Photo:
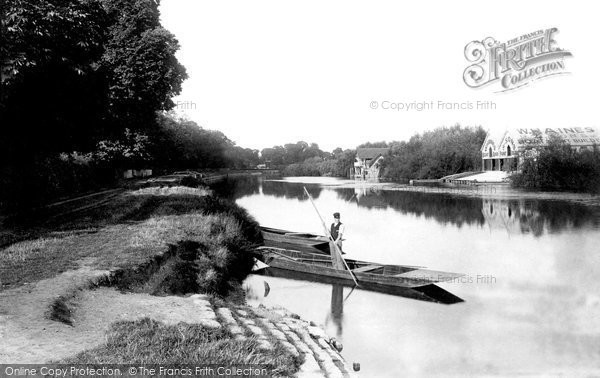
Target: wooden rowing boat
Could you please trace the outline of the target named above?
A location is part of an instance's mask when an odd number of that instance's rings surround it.
[[[402,297],[415,300],[445,304],[454,304],[464,302],[464,300],[434,284],[411,288],[376,285],[361,282],[358,290],[372,291],[385,294]],[[263,269],[254,273],[268,277],[274,277],[313,282],[335,286],[337,285],[345,287],[354,288],[354,284],[351,280],[347,280],[315,274],[280,269],[272,267],[268,267],[267,269]]]
[[[266,246],[276,246],[280,245],[305,247],[312,248],[316,248],[323,251],[329,253],[328,246],[328,239],[324,236],[308,233],[293,232],[274,228],[265,227],[261,227],[261,230]]]
[[[460,274],[429,270],[414,266],[378,264],[359,260],[345,259],[348,267],[360,285],[364,284],[385,287],[415,288],[456,279],[464,275]],[[287,270],[335,278],[352,283],[353,279],[349,271],[334,268],[331,258],[320,253],[291,250],[264,246],[255,249],[255,254],[258,259],[271,267]]]

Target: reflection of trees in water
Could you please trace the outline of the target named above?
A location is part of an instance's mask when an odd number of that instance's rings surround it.
[[[262,186],[264,195],[269,195],[279,197],[283,197],[287,199],[308,200],[308,198],[305,194],[303,189],[305,186],[313,198],[317,198],[320,196],[322,189],[318,184],[293,183],[281,181],[263,181]]]
[[[306,200],[308,199],[305,194],[303,189],[305,186],[314,199],[320,196],[322,189],[318,184],[293,183],[281,181],[272,181],[264,180],[259,176],[238,176],[223,180],[210,186],[219,196],[234,200],[247,196],[260,194],[262,185],[262,194],[269,196],[281,197],[289,199]]]
[[[320,196],[322,189],[318,184],[293,183],[281,181],[272,181],[264,180],[259,176],[237,176],[216,183],[210,186],[219,196],[234,200],[247,196],[261,194],[261,185],[263,195],[287,198],[287,199],[308,200],[303,189],[305,186],[314,199]]]
[[[360,207],[373,208],[391,208],[403,214],[413,214],[419,216],[423,216],[428,219],[432,218],[443,224],[451,223],[459,227],[465,224],[484,224],[484,218],[481,212],[482,200],[478,198],[455,197],[447,194],[436,194],[419,192],[399,191],[392,191],[368,189],[335,189],[338,193],[338,198],[343,199],[350,198],[350,201],[356,201]],[[348,191],[352,191],[352,196]]]
[[[518,200],[483,199],[482,213],[488,224],[493,227],[504,228],[509,232],[531,233],[536,236],[542,236],[545,232],[554,233],[567,229],[575,229],[588,227],[597,229],[600,225],[600,214],[592,208],[584,205],[557,201]]]
[[[541,236],[546,232],[553,233],[568,229],[576,229],[586,227],[596,229],[600,228],[600,212],[596,208],[569,202],[559,201],[514,199],[509,200],[454,196],[450,194],[383,190],[365,187],[366,188],[344,188],[334,189],[339,200],[357,203],[359,207],[384,209],[391,208],[403,214],[412,214],[435,220],[443,224],[452,224],[459,227],[465,224],[488,225],[494,228],[500,228],[517,233],[531,233],[536,236]],[[314,198],[318,198],[323,190],[318,184],[293,183],[281,181],[264,181],[258,176],[241,176],[217,183],[211,187],[220,195],[234,200],[245,196],[259,194],[261,185],[263,195],[282,197],[289,199],[307,200],[303,190],[304,185]]]
[[[335,189],[335,193],[336,193],[338,199],[347,202],[356,202],[358,197],[356,196],[358,195],[357,190],[350,188],[338,188],[340,189]]]
[[[391,208],[404,214],[408,213],[434,219],[443,224],[451,223],[459,227],[464,224],[474,224],[483,225],[487,223],[490,227],[506,229],[510,232],[523,233],[531,233],[536,236],[540,236],[547,232],[552,233],[561,231],[569,228],[574,229],[588,227],[596,229],[600,228],[600,212],[591,207],[570,202],[541,200],[518,200],[487,199],[468,197],[461,197],[448,194],[380,190],[376,188],[359,188],[355,189],[336,189],[338,199],[353,202],[357,202],[360,207],[385,209]]]
[[[260,193],[260,184],[261,178],[258,176],[249,176],[239,176],[222,180],[210,185],[211,187],[220,197],[235,200],[243,197]]]
[[[409,213],[424,217],[428,219],[432,218],[443,224],[453,224],[460,227],[464,224],[476,224],[480,225],[484,224],[484,219],[481,213],[481,204],[482,200],[478,198],[458,197],[445,194],[436,194],[417,192],[401,192],[383,191],[382,196],[387,203],[394,209],[403,213]]]

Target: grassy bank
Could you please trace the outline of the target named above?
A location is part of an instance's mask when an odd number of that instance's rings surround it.
[[[244,340],[234,340],[231,334],[225,329],[208,329],[198,325],[181,323],[177,325],[166,325],[147,318],[138,321],[130,322],[119,322],[114,324],[108,334],[106,344],[94,349],[84,352],[60,362],[70,364],[118,364],[135,362],[141,364],[174,364],[178,363],[195,364],[201,366],[209,364],[219,364],[227,366],[237,365],[269,365],[271,370],[276,376],[289,377],[296,371],[300,361],[279,345],[270,350],[261,349],[259,340],[252,338]]]
[[[261,237],[257,225],[245,211],[234,204],[212,197],[205,189],[181,188],[164,189],[150,188],[129,192],[100,207],[75,216],[56,217],[45,222],[36,219],[34,224],[11,224],[10,237],[18,241],[0,250],[0,278],[5,289],[51,277],[65,271],[78,268],[83,264],[99,269],[129,268],[138,266],[154,256],[162,254],[172,245],[182,241],[199,242],[216,270],[240,280],[250,270],[251,258],[245,252],[250,245],[260,243]]]
[[[53,296],[38,305],[46,307],[37,311],[48,321],[76,329],[84,321],[76,315],[83,303],[80,299],[90,295],[102,296],[108,290],[119,290],[114,295],[136,295],[140,298],[146,298],[203,293],[209,294],[213,307],[239,304],[244,294],[240,283],[250,272],[254,260],[248,250],[263,241],[257,223],[242,209],[233,203],[215,197],[207,189],[180,187],[169,188],[146,188],[125,193],[105,204],[76,215],[56,216],[49,219],[36,219],[27,224],[12,223],[8,231],[16,241],[0,249],[0,277],[4,296],[19,303],[33,303],[25,298],[32,287],[36,293],[57,281],[65,282],[63,272],[96,272],[88,281],[55,290]],[[273,349],[265,350],[254,337],[237,341],[226,328],[212,329],[199,324],[178,323],[168,324],[149,318],[105,323],[109,330],[102,344],[86,350],[73,350],[73,356],[62,360],[71,363],[173,363],[270,364],[281,377],[293,374],[300,362],[273,339]],[[45,334],[38,337],[61,337],[56,334]],[[43,279],[43,285],[35,285]]]

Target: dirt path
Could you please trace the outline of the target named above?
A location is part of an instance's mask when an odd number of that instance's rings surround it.
[[[198,324],[211,328],[225,327],[241,341],[250,335],[261,342],[261,348],[274,348],[266,335],[274,337],[294,355],[303,355],[304,362],[298,373],[298,377],[349,377],[355,375],[322,329],[302,320],[282,309],[276,310],[259,309],[242,306],[220,307],[215,312],[207,296],[199,294],[184,297],[176,296],[160,297],[137,293],[122,293],[113,288],[102,287],[91,290],[85,289],[90,281],[110,273],[89,268],[93,261],[82,262],[80,269],[63,273],[53,278],[44,280],[0,293],[0,364],[29,364],[55,362],[104,344],[111,324],[121,320],[132,321],[147,317],[170,325],[181,323]],[[56,297],[77,293],[69,307],[73,309],[71,325],[48,319],[47,312]]]
[[[208,327],[219,327],[214,312],[207,306],[208,302],[200,302],[191,297],[178,297],[174,296],[160,297],[143,294],[123,294],[112,288],[101,288],[94,290],[76,290],[91,280],[109,273],[105,271],[92,270],[86,266],[77,270],[66,272],[56,277],[0,293],[0,337],[2,341],[0,348],[0,363],[38,363],[54,361],[67,357],[105,342],[105,334],[112,323],[121,320],[135,320],[146,317],[168,324],[183,322],[201,324]],[[71,293],[77,291],[72,325],[48,319],[47,314],[52,301],[62,295]]]
[[[87,332],[83,332],[77,327],[73,327],[63,323],[49,320],[46,315],[53,300],[61,296],[72,292],[92,279],[108,272],[95,270],[83,265],[81,268],[63,273],[53,278],[39,281],[33,284],[27,284],[11,290],[7,290],[0,293],[0,337],[2,341],[0,348],[0,363],[40,363],[71,354],[75,345],[79,344],[84,348],[92,342],[97,334],[93,328]]]

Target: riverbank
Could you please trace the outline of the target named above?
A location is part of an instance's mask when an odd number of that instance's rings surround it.
[[[241,283],[254,264],[247,251],[260,241],[260,233],[255,222],[240,207],[216,198],[206,189],[174,188],[148,188],[124,193],[104,205],[79,214],[36,224],[28,230],[14,226],[8,231],[16,241],[0,250],[0,334],[3,340],[0,363],[30,363],[53,362],[78,363],[171,363],[270,364],[276,377],[319,372],[333,376],[347,375],[348,370],[325,336],[316,337],[309,324],[284,313],[279,314],[244,306],[244,294]]]

